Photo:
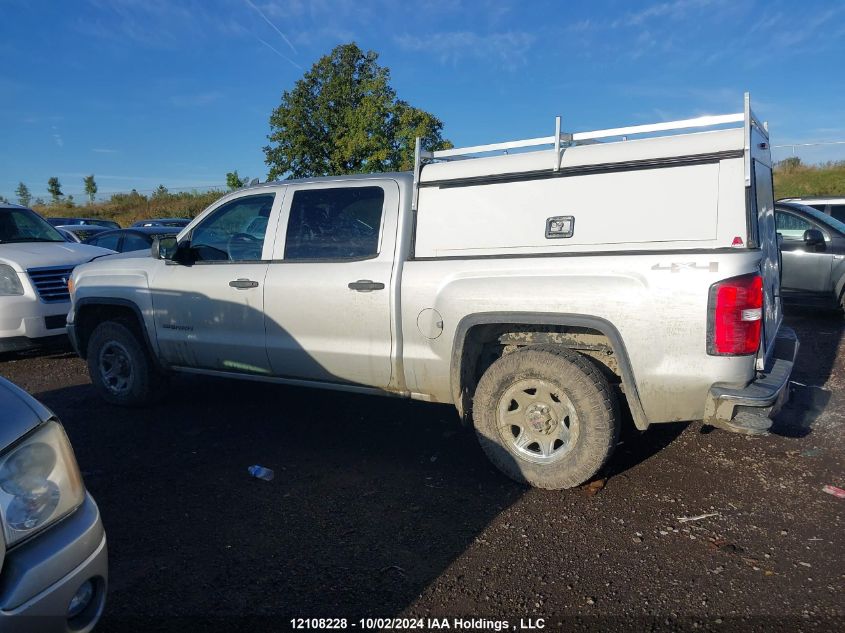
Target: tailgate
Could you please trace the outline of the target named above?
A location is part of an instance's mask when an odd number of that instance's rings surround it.
[[[756,241],[762,252],[760,271],[763,278],[764,301],[763,320],[763,331],[760,349],[758,353],[757,369],[762,370],[767,359],[773,350],[778,331],[782,321],[782,307],[781,303],[779,249],[774,214],[774,201],[772,172],[767,139],[752,127],[751,134],[750,170],[749,215],[753,235],[756,227]]]

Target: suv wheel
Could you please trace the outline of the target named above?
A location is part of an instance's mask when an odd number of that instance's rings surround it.
[[[618,405],[609,383],[593,363],[577,353],[564,348],[533,346],[502,357],[490,366],[479,382],[474,399],[474,420],[477,434],[484,452],[501,471],[518,482],[546,489],[563,489],[580,485],[595,475],[607,461],[618,439],[619,427]]]
[[[98,325],[94,330],[89,340],[87,354],[87,363],[92,382],[99,394],[109,403],[127,406],[137,406],[152,403],[163,394],[165,383],[164,376],[158,371],[144,346],[132,330],[130,325],[124,321],[107,321]]]

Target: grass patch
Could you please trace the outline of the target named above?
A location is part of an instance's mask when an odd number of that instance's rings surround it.
[[[164,217],[177,217],[192,218],[228,192],[222,191],[210,191],[208,192],[184,192],[178,193],[158,192],[149,197],[136,192],[115,194],[108,200],[91,204],[76,205],[63,200],[56,204],[33,205],[33,209],[45,217],[87,217],[113,220],[126,227],[139,220]]]
[[[845,196],[845,161],[834,162],[818,165],[805,165],[797,158],[790,158],[776,164],[774,171],[775,198],[796,197],[837,196]]]

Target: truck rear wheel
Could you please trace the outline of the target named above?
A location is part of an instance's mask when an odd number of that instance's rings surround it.
[[[90,377],[95,388],[103,399],[112,404],[127,406],[139,406],[153,403],[162,396],[166,387],[165,377],[158,371],[144,345],[126,321],[105,321],[96,326],[88,341],[87,360]]]
[[[593,477],[607,461],[618,439],[619,427],[618,404],[609,384],[597,367],[576,352],[563,348],[546,346],[528,348],[503,356],[490,366],[480,380],[474,398],[473,413],[476,432],[484,452],[501,471],[518,482],[546,489],[562,489],[578,486]]]

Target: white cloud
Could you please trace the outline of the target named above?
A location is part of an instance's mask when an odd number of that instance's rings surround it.
[[[788,48],[801,45],[812,39],[824,41],[824,39],[830,35],[822,33],[820,37],[816,38],[820,29],[828,31],[831,26],[831,21],[837,14],[841,15],[843,7],[839,6],[828,10],[814,16],[807,16],[802,20],[790,24],[788,28],[781,29],[775,34],[774,41],[776,46]]]
[[[77,19],[74,27],[84,35],[112,41],[124,46],[126,38],[147,47],[168,49],[177,47],[191,40],[244,35],[245,29],[230,13],[221,11],[219,6],[203,2],[178,3],[167,0],[89,0],[98,14]]]
[[[55,143],[59,148],[63,148],[64,144],[61,134],[56,126],[51,126],[52,132],[52,136]]]
[[[91,151],[97,153],[108,154],[112,154],[117,153],[120,151],[116,149],[106,148],[92,148]]]
[[[423,37],[405,34],[395,38],[397,44],[405,51],[430,53],[436,55],[441,62],[455,64],[465,58],[488,60],[497,60],[499,65],[508,69],[514,69],[527,63],[527,55],[536,38],[531,34],[519,31],[510,31],[483,35],[470,31],[453,31],[434,33]]]
[[[23,123],[29,124],[46,123],[56,123],[64,120],[64,116],[58,115],[27,115],[20,119]],[[51,126],[55,129],[55,126]]]
[[[677,20],[687,18],[691,12],[711,7],[718,4],[725,4],[724,0],[675,0],[671,1],[656,3],[636,12],[629,12],[624,16],[612,22],[611,26],[618,27],[640,26],[652,19],[665,17]]]

